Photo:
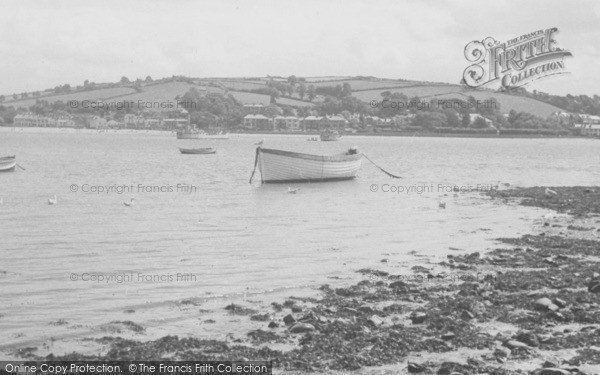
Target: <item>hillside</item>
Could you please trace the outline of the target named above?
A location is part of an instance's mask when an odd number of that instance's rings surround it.
[[[110,101],[114,100],[171,101],[177,96],[185,94],[192,86],[208,92],[228,93],[243,104],[258,104],[269,105],[271,96],[249,92],[250,91],[267,87],[267,78],[205,78],[201,79],[166,79],[144,84],[136,89],[131,85],[85,91],[76,91],[66,94],[54,94],[45,92],[39,97],[14,100],[10,95],[2,105],[24,108],[34,105],[37,99],[50,102],[76,100],[87,100]],[[486,90],[469,89],[459,85],[399,80],[381,79],[374,78],[362,79],[342,77],[312,77],[306,79],[306,85],[313,85],[317,87],[342,85],[347,82],[352,86],[352,95],[366,103],[372,100],[381,100],[381,92],[386,91],[403,93],[410,98],[416,96],[422,99],[447,99],[452,98],[465,99],[471,96],[480,100],[494,98],[499,102],[502,113],[507,113],[512,109],[518,112],[527,112],[544,118],[561,109],[529,97],[504,94]],[[313,104],[306,100],[301,100],[296,92],[292,97],[281,97],[276,100],[278,104],[287,105],[295,107],[312,106]],[[275,80],[284,80],[282,77]]]

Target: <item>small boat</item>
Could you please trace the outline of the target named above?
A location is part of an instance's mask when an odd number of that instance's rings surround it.
[[[16,158],[13,154],[13,156],[0,157],[0,172],[14,171],[16,166]]]
[[[296,182],[314,182],[351,179],[355,178],[361,166],[363,155],[356,148],[352,148],[344,153],[333,155],[315,155],[257,147],[256,154],[255,169],[257,164],[261,175],[262,183]]]
[[[338,131],[327,129],[320,134],[320,137],[321,141],[336,141],[341,137]]]
[[[216,150],[212,148],[195,148],[191,149],[185,148],[179,148],[181,154],[212,154],[216,153]]]

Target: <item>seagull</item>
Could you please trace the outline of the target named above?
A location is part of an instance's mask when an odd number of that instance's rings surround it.
[[[264,142],[264,139],[262,139],[262,140],[256,143],[255,145],[257,145],[262,146]]]
[[[129,207],[134,205],[134,198],[131,198],[129,202],[123,202],[124,206]]]
[[[53,198],[49,198],[48,200],[48,204],[51,205],[55,205],[57,202],[57,197],[58,196],[54,195]]]
[[[287,192],[290,194],[295,194],[301,189],[297,188],[292,189],[289,185],[288,188]]]
[[[439,208],[445,209],[446,207],[446,203],[444,202],[439,202],[438,207],[439,205]]]
[[[557,194],[557,192],[548,188],[547,189],[546,187],[545,192],[546,197],[550,197],[558,195]]]

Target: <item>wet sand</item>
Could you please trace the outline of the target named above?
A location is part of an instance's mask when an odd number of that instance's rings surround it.
[[[526,205],[553,209],[557,214],[548,214],[522,238],[505,238],[497,249],[484,253],[473,251],[448,255],[446,260],[438,264],[413,267],[414,277],[390,274],[376,269],[359,270],[365,279],[351,286],[333,287],[324,284],[316,295],[284,298],[259,311],[245,302],[230,304],[217,314],[248,324],[245,332],[236,331],[220,339],[184,338],[167,335],[154,341],[143,341],[144,328],[133,321],[116,321],[107,325],[105,337],[80,340],[87,349],[63,356],[41,355],[43,348],[26,347],[16,350],[14,356],[31,359],[100,360],[151,360],[166,359],[189,360],[273,360],[275,372],[298,373],[324,373],[395,374],[412,373],[435,374],[571,374],[600,374],[600,227],[600,187],[550,188],[550,193],[544,187],[498,191],[489,194],[501,203]],[[189,301],[185,306],[198,309],[202,324],[217,324],[211,313]]]

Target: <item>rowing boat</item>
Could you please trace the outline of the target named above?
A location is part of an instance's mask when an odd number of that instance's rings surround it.
[[[16,166],[16,157],[14,156],[7,156],[5,157],[0,157],[0,172],[14,171]]]
[[[352,148],[344,153],[332,155],[317,155],[300,153],[281,150],[269,149],[258,147],[256,151],[256,159],[255,166],[258,164],[262,182],[267,183],[292,182],[314,182],[338,180],[345,180],[355,178],[361,166],[362,160],[362,154],[356,148]]]
[[[199,148],[191,149],[183,148],[179,148],[180,152],[183,154],[212,154],[216,153],[216,150],[212,148]]]

